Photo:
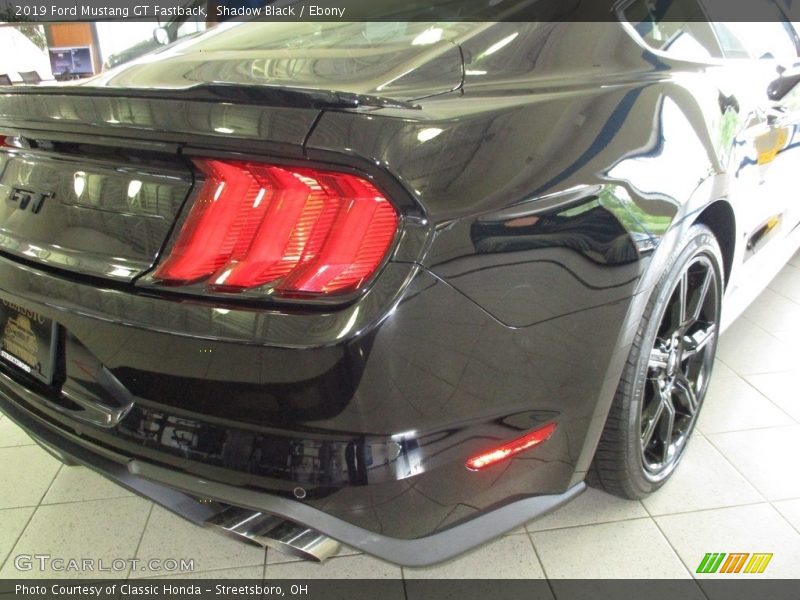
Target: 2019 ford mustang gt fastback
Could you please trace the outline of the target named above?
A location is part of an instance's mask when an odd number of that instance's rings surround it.
[[[197,523],[311,558],[325,558],[339,541],[404,565],[429,564],[452,556],[571,500],[591,481],[626,498],[654,493],[678,466],[704,401],[720,332],[799,245],[800,206],[795,197],[800,153],[799,37],[775,3],[763,2],[775,15],[762,23],[708,22],[703,1],[684,1],[657,15],[644,0],[623,3],[612,22],[497,22],[227,23],[76,85],[3,88],[0,97],[0,409],[66,462],[83,464]]]

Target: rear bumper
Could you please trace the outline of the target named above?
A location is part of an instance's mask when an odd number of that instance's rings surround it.
[[[558,508],[584,491],[585,483],[578,483],[563,493],[525,498],[438,533],[415,539],[397,539],[366,530],[300,502],[265,493],[206,480],[136,459],[127,459],[72,435],[56,430],[42,419],[20,407],[11,397],[21,390],[19,385],[5,375],[0,374],[0,409],[44,448],[66,462],[86,466],[118,484],[201,526],[220,510],[220,504],[239,506],[269,513],[306,525],[359,550],[402,565],[419,566],[443,561]]]
[[[153,297],[68,279],[0,257],[0,295],[56,321],[62,333],[63,388],[47,388],[0,367],[0,408],[46,446],[117,481],[196,522],[205,522],[216,502],[260,510],[298,522],[355,547],[402,564],[424,564],[446,559],[556,507],[580,491],[624,361],[633,329],[627,325],[635,303],[628,298],[523,327],[508,327],[423,267],[391,262],[368,294],[350,306],[313,312],[217,306],[184,299]],[[559,426],[546,444],[479,472],[467,471],[463,462],[470,456],[552,420]],[[86,408],[94,402],[122,401],[109,424],[87,419]],[[82,402],[65,401],[62,391],[66,389]],[[114,400],[115,386],[124,391]]]

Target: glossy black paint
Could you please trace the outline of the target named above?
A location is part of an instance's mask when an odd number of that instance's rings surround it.
[[[427,36],[428,23],[348,23],[326,24],[310,22],[286,23],[279,25],[253,22],[234,24],[235,35],[225,34],[232,24],[225,24],[202,36],[174,44],[160,52],[158,61],[135,61],[122,69],[114,69],[101,75],[97,83],[112,88],[189,88],[214,82],[257,87],[271,86],[313,90],[336,90],[340,93],[383,96],[399,100],[410,100],[453,91],[463,83],[463,65],[460,47],[450,39],[459,32],[472,30],[473,25],[464,23],[446,23],[448,35]]]
[[[145,273],[161,251],[142,251],[136,276],[120,279],[81,263],[72,267],[0,249],[0,297],[29,308],[59,323],[62,369],[50,387],[8,371],[34,393],[23,395],[0,385],[0,392],[47,425],[125,457],[247,490],[293,499],[302,487],[302,503],[371,532],[402,539],[422,538],[524,497],[564,493],[584,479],[650,289],[686,229],[698,218],[713,221],[732,268],[725,276],[732,290],[742,281],[745,258],[786,237],[800,217],[781,194],[797,160],[798,91],[786,94],[779,111],[768,103],[767,86],[777,76],[770,61],[680,60],[649,49],[621,24],[615,23],[459,24],[444,42],[399,52],[393,61],[370,60],[361,80],[351,58],[335,60],[347,36],[323,51],[308,41],[296,66],[274,48],[255,49],[262,75],[282,67],[274,85],[298,84],[290,95],[274,89],[220,98],[201,81],[238,83],[256,59],[192,56],[192,44],[222,43],[247,25],[181,42],[152,62],[140,61],[73,89],[13,91],[0,96],[0,131],[33,146],[0,151],[5,164],[33,160],[36,190],[51,191],[46,166],[54,163],[55,187],[83,160],[86,173],[121,166],[108,176],[124,188],[134,177],[149,184],[156,164],[174,170],[168,213],[181,220],[192,200],[189,156],[209,154],[315,164],[353,170],[375,179],[403,213],[402,228],[390,260],[364,291],[326,303],[306,304],[222,295],[211,297],[160,288]],[[482,472],[468,472],[463,463],[471,455],[553,420],[559,424],[554,436],[542,446]],[[349,73],[340,90],[371,101],[335,104],[309,77],[316,62]],[[104,193],[96,199],[115,218],[151,222],[135,211],[120,217],[123,196]],[[22,183],[13,168],[0,177],[0,204]],[[40,235],[31,216],[6,208],[7,218],[26,218],[20,236]],[[125,235],[95,245],[100,262]],[[751,70],[762,89],[744,89],[741,70]],[[736,214],[733,228],[716,217],[727,210]],[[169,247],[168,230],[156,238]],[[97,159],[103,148],[120,150]]]
[[[55,315],[70,334],[66,340],[66,386],[71,390],[91,388],[102,404],[113,406],[118,400],[95,374],[101,363],[136,398],[134,408],[112,429],[88,425],[81,410],[54,393],[44,392],[49,402],[33,408],[117,451],[196,474],[285,495],[299,485],[308,490],[305,501],[341,518],[394,537],[419,537],[453,522],[452,510],[462,517],[537,488],[541,494],[563,491],[573,471],[564,458],[574,452],[567,440],[582,437],[587,417],[565,424],[541,452],[506,467],[500,480],[498,472],[472,473],[463,468],[463,457],[496,439],[501,440],[569,412],[582,413],[592,408],[588,402],[605,376],[605,360],[592,364],[578,332],[596,319],[608,324],[607,345],[614,344],[614,326],[627,309],[624,302],[584,313],[567,323],[555,321],[537,328],[538,339],[550,339],[550,357],[545,365],[528,338],[504,327],[432,275],[420,270],[393,314],[376,332],[339,346],[303,350],[252,345],[253,330],[245,327],[236,343],[144,330],[67,311],[64,302],[81,287],[32,270],[22,297],[44,315]],[[154,314],[172,305],[171,301],[130,297],[122,292],[104,292],[99,306],[117,305],[122,313],[150,305]],[[289,324],[293,315],[260,313],[262,334]],[[197,322],[214,319],[215,307],[182,307],[187,319]],[[247,323],[250,312],[231,310],[225,324]],[[585,381],[573,381],[575,360],[587,364]],[[408,502],[412,500],[424,519],[406,520]],[[447,353],[441,341],[458,338],[459,353]],[[569,398],[557,398],[547,393],[553,387],[569,390]],[[33,301],[36,289],[48,289],[46,304]],[[98,363],[88,363],[83,345],[90,345]],[[541,362],[541,372],[525,373],[531,360]],[[496,400],[499,378],[506,379],[501,403]],[[15,267],[3,260],[3,281]],[[574,329],[575,335],[564,338],[559,327]],[[421,430],[420,423],[437,423],[436,429]],[[529,408],[534,394],[537,409]]]
[[[7,192],[7,200],[0,205],[0,249],[7,253],[78,273],[129,281],[152,266],[171,229],[191,186],[191,172],[181,160],[170,164],[128,152],[108,150],[93,156],[78,144],[58,144],[56,157],[52,148],[26,148],[0,155],[0,178],[5,182],[18,182],[20,187],[12,187]],[[119,167],[127,163],[135,164],[134,168]]]

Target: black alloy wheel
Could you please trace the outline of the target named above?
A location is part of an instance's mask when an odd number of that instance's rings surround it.
[[[719,329],[722,294],[722,261],[718,244],[712,232],[704,225],[692,225],[652,293],[633,344],[596,453],[591,481],[619,496],[635,499],[647,496],[666,482],[683,456],[707,392],[713,367]]]
[[[713,364],[718,322],[719,290],[714,266],[706,255],[699,255],[684,267],[667,304],[648,361],[648,378],[645,386],[640,419],[642,465],[647,476],[655,481],[667,476],[674,469],[696,421],[702,400],[706,393]]]

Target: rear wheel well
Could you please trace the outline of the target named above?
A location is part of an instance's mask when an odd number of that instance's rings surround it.
[[[722,256],[724,272],[724,285],[728,283],[733,261],[736,237],[736,225],[733,211],[729,203],[720,199],[704,209],[694,222],[706,225],[712,231],[718,242]]]

